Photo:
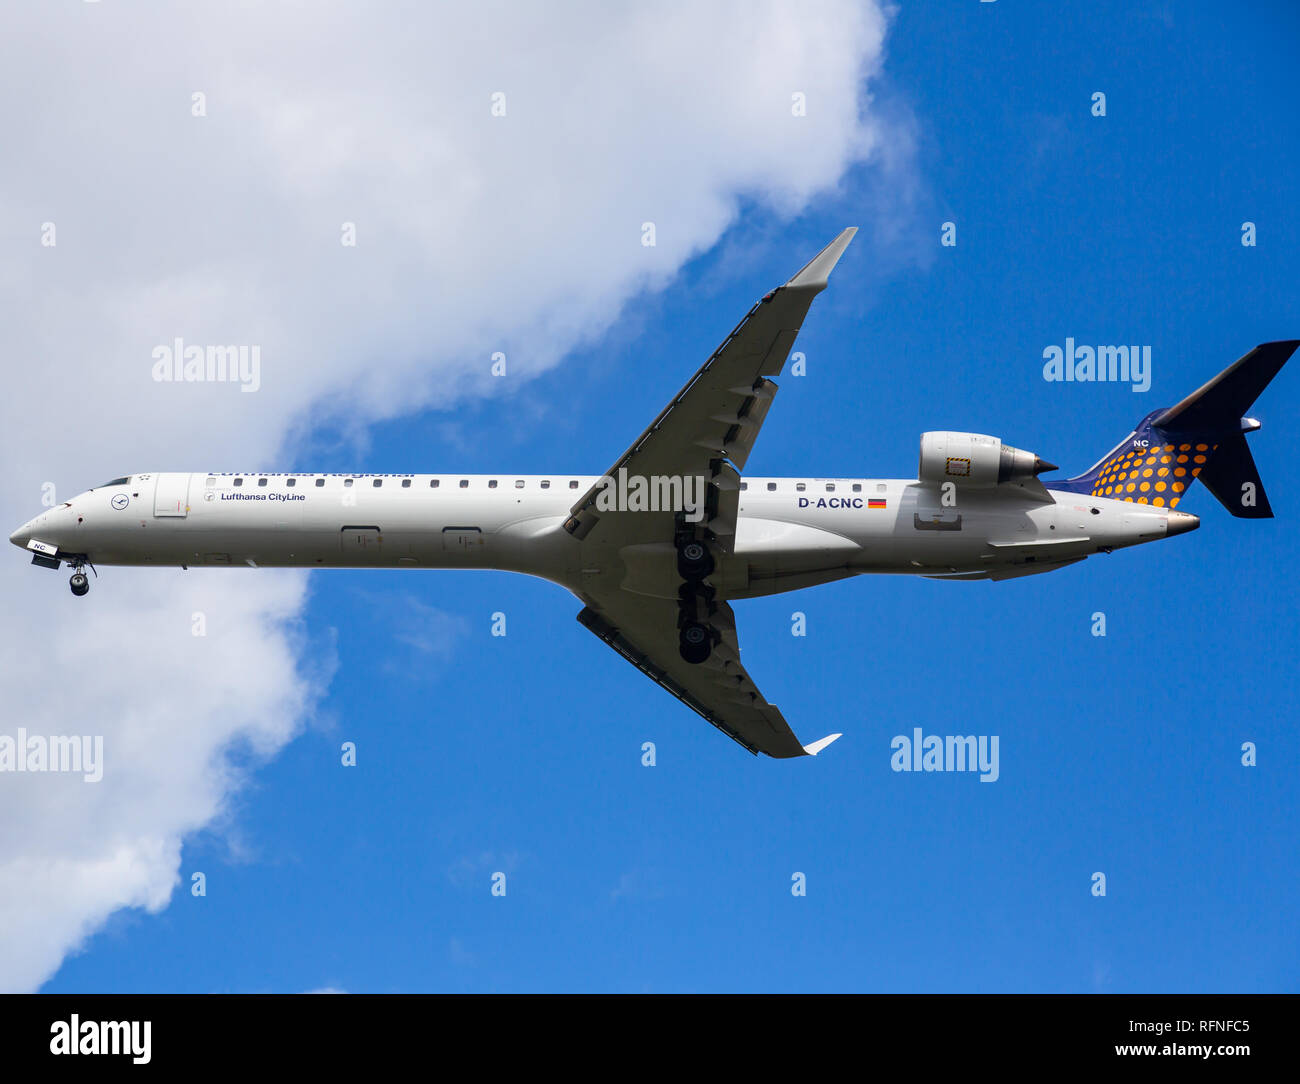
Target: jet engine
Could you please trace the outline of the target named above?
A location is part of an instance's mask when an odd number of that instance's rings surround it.
[[[980,434],[957,432],[928,432],[921,435],[919,477],[921,481],[935,483],[952,482],[960,486],[972,488],[989,488],[1002,483],[1026,480],[1058,468],[1034,454],[1004,444],[997,438]]]

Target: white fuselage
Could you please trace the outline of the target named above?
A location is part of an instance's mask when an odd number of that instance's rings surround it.
[[[33,540],[96,565],[291,567],[475,568],[520,571],[578,589],[593,557],[563,526],[573,504],[600,479],[594,475],[252,475],[163,473],[134,475],[124,483],[90,490],[41,514],[14,532],[10,540],[25,547]],[[943,505],[937,487],[912,480],[747,478],[741,493],[733,554],[721,556],[714,581],[730,599],[777,593],[862,573],[913,574],[954,578],[1001,578],[1054,568],[1082,557],[1179,533],[1194,526],[1197,518],[1160,508],[1059,491],[1043,502],[999,489],[963,491],[952,505]]]

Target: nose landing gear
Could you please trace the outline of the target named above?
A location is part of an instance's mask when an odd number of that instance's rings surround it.
[[[89,581],[84,570],[86,563],[80,559],[71,563],[74,570],[69,582],[72,594],[79,597],[87,594],[89,590]]]

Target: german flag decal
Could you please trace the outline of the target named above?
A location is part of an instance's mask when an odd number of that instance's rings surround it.
[[[868,500],[868,509],[886,509],[887,505],[887,500],[882,498],[878,499],[873,498]]]

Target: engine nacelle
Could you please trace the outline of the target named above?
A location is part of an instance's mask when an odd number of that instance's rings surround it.
[[[980,434],[957,432],[928,432],[921,435],[919,477],[921,481],[935,483],[952,482],[960,486],[972,488],[989,488],[1002,483],[1031,479],[1041,472],[1058,469],[1034,454],[1004,444],[997,438]]]

